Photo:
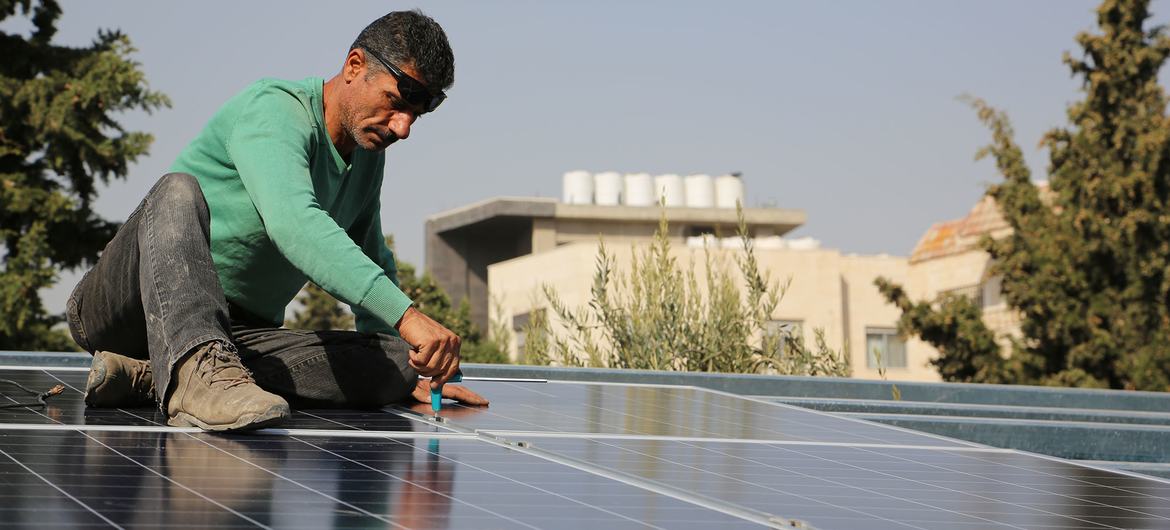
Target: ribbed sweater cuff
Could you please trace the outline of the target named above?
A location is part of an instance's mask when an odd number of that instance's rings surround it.
[[[411,299],[407,296],[387,278],[375,284],[361,301],[360,306],[379,318],[391,327],[395,326],[412,303]]]

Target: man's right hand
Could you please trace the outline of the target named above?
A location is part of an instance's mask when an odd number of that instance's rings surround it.
[[[411,306],[405,313],[396,326],[402,339],[412,346],[410,357],[410,363],[421,376],[431,377],[431,389],[437,389],[459,370],[461,339],[454,333]]]

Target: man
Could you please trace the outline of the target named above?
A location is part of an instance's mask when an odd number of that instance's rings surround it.
[[[386,147],[408,137],[414,121],[440,104],[453,81],[453,55],[441,26],[420,12],[393,12],[367,25],[350,48],[340,73],[327,81],[315,77],[299,81],[261,80],[227,102],[142,201],[74,290],[66,311],[75,342],[95,355],[84,398],[89,406],[128,406],[156,400],[171,425],[218,431],[252,429],[276,424],[290,416],[290,405],[322,407],[380,407],[412,396],[426,403],[430,389],[442,386],[444,396],[483,406],[487,401],[464,387],[442,384],[459,370],[460,337],[415,309],[397,285],[395,260],[380,231],[380,194]],[[353,308],[357,331],[299,331],[280,328],[285,308],[308,279]]]

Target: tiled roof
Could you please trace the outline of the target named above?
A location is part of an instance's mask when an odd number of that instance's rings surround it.
[[[982,235],[988,234],[997,238],[1010,233],[1011,227],[1005,220],[992,197],[984,195],[964,218],[934,223],[917,243],[910,257],[910,263],[914,263],[969,251],[977,248]],[[1046,182],[1037,183],[1042,200],[1047,204],[1051,203],[1051,193]]]

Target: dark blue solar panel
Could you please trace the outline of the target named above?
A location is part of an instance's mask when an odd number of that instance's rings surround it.
[[[600,440],[554,438],[535,441],[534,446],[687,491],[808,522],[818,528],[1170,528],[1170,484],[1008,451],[831,446],[812,444],[770,444],[649,440]]]
[[[756,526],[747,521],[478,440],[378,440],[329,437],[221,436],[175,433],[0,431],[0,496],[6,501],[0,511],[0,523],[6,528],[80,527],[107,522],[107,526],[151,528],[170,526],[193,528],[277,527],[282,528],[560,528],[730,528]]]
[[[469,386],[487,397],[493,404],[486,409],[451,406],[443,414],[458,424],[477,430],[650,435],[656,436],[778,440],[947,446],[964,446],[968,444],[929,435],[792,407],[750,400],[695,388],[577,383],[524,383],[470,382]],[[430,415],[429,407],[419,406],[414,410]]]

